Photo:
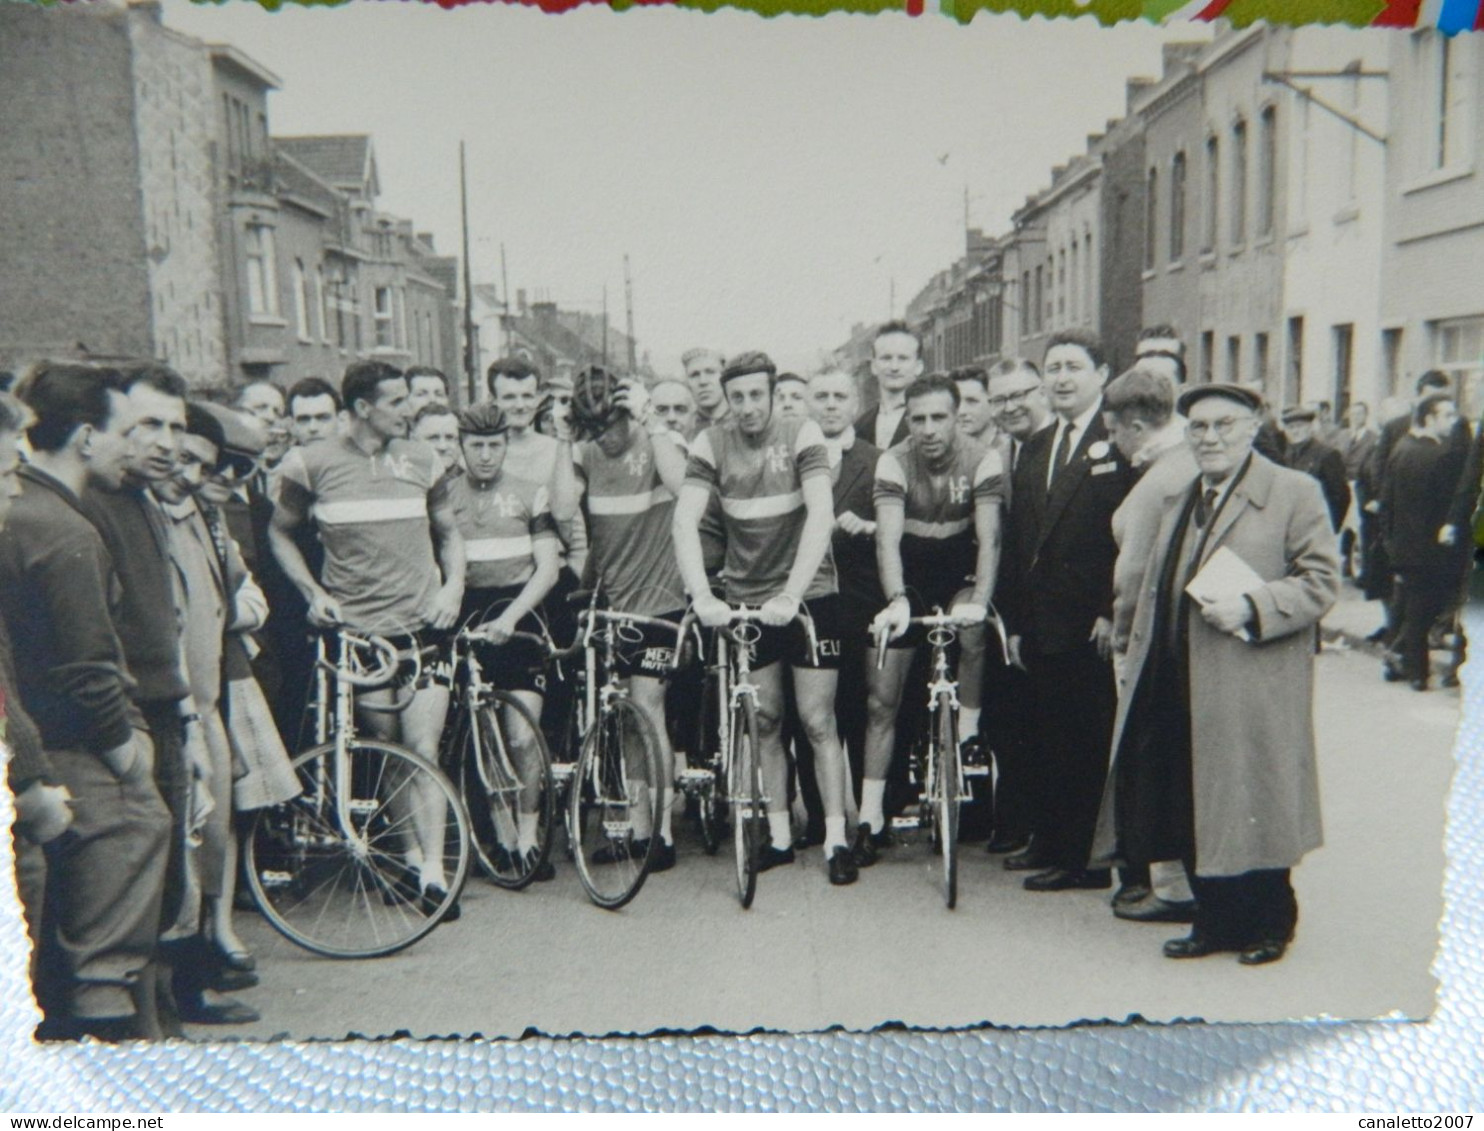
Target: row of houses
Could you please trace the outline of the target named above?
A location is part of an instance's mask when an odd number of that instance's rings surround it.
[[[453,375],[462,369],[457,297],[458,259],[438,254],[431,235],[377,207],[380,187],[372,139],[365,135],[278,137],[271,130],[268,101],[282,83],[270,70],[231,45],[206,43],[164,26],[157,2],[44,8],[23,3],[0,6],[0,103],[15,109],[0,132],[0,336],[0,368],[15,369],[40,356],[151,357],[166,360],[199,387],[266,379],[285,385],[305,376],[335,377],[351,359],[379,358],[400,366],[433,365]]]
[[[1010,231],[995,238],[970,230],[964,257],[934,276],[906,307],[906,318],[922,333],[928,367],[944,369],[1018,355],[1039,358],[1051,333],[1076,326],[1099,334],[1116,368],[1128,364],[1141,326],[1171,324],[1185,342],[1192,379],[1260,384],[1272,402],[1329,401],[1338,408],[1405,392],[1419,372],[1436,366],[1455,375],[1470,411],[1484,409],[1484,56],[1484,36],[1447,37],[1435,31],[1338,33],[1323,28],[1222,28],[1210,43],[1166,45],[1161,78],[1128,81],[1125,116],[1100,132],[1014,214]],[[869,357],[870,332],[858,326],[835,360],[856,367]]]

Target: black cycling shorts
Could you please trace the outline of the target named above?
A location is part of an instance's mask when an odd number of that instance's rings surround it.
[[[823,670],[838,670],[840,665],[840,599],[838,594],[828,594],[802,603],[814,622],[818,646],[817,655],[811,658],[807,632],[797,620],[780,627],[757,625],[761,633],[752,648],[752,668],[758,670],[783,660],[795,668]]]
[[[635,676],[663,679],[670,678],[676,642],[675,630],[646,625],[613,626],[618,635],[614,655],[615,674],[625,678]],[[682,610],[663,614],[660,618],[678,625],[683,616]]]
[[[477,653],[486,679],[498,690],[544,693],[546,686],[546,654],[543,648],[528,640],[517,638],[502,645],[477,645]],[[466,590],[460,616],[460,624],[472,628],[498,618],[504,610],[524,589],[523,584],[505,587]],[[519,631],[541,635],[543,631],[542,621],[533,613],[527,613],[516,626]]]

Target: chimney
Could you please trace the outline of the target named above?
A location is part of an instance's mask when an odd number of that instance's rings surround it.
[[[158,25],[163,25],[162,5],[160,0],[130,0],[128,6],[131,11],[136,12]]]
[[[1156,80],[1146,77],[1135,77],[1126,80],[1126,108],[1129,115],[1134,114],[1135,104],[1149,89],[1157,84]]]
[[[524,317],[527,312],[527,297],[525,288],[518,288],[516,292],[516,300],[517,310],[520,316]]]
[[[416,235],[418,241],[424,244],[431,250],[436,250],[433,232],[418,232]]]

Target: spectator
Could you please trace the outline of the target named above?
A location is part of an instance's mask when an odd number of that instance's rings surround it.
[[[1310,475],[1319,482],[1330,514],[1332,527],[1338,533],[1348,511],[1351,497],[1343,458],[1340,452],[1319,437],[1319,409],[1310,405],[1295,405],[1284,409],[1282,417],[1284,435],[1287,442],[1286,461],[1289,467]]]

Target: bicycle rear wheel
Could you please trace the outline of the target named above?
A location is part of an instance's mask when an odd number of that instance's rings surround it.
[[[744,909],[749,909],[755,896],[760,855],[767,834],[755,705],[745,696],[733,710],[728,789],[733,827],[736,877],[740,902]]]
[[[508,692],[489,692],[485,703],[466,717],[462,738],[461,787],[471,819],[474,845],[480,868],[493,883],[508,890],[521,890],[530,884],[550,854],[555,825],[556,799],[549,750],[538,719],[524,703]]]
[[[933,780],[930,795],[932,799],[934,839],[941,852],[942,876],[946,906],[951,910],[956,908],[961,771],[956,721],[951,701],[946,694],[939,696],[934,708],[933,729],[933,747],[929,754]]]
[[[408,749],[375,740],[357,740],[348,746],[345,770],[338,780],[333,768],[337,747],[332,743],[314,748],[293,760],[305,792],[292,801],[257,813],[245,842],[245,863],[250,889],[265,918],[284,936],[313,953],[335,958],[369,958],[393,954],[429,933],[455,903],[466,879],[470,852],[468,818],[455,787],[434,765]],[[438,869],[417,862],[429,838],[441,841]],[[421,891],[422,879],[440,874],[448,886],[439,900]],[[343,827],[340,812],[346,813],[350,828]]]
[[[593,903],[614,911],[631,901],[642,887],[659,840],[662,787],[658,740],[648,717],[628,699],[615,697],[599,708],[597,725],[588,731],[570,790],[568,811],[569,829],[578,874]]]

